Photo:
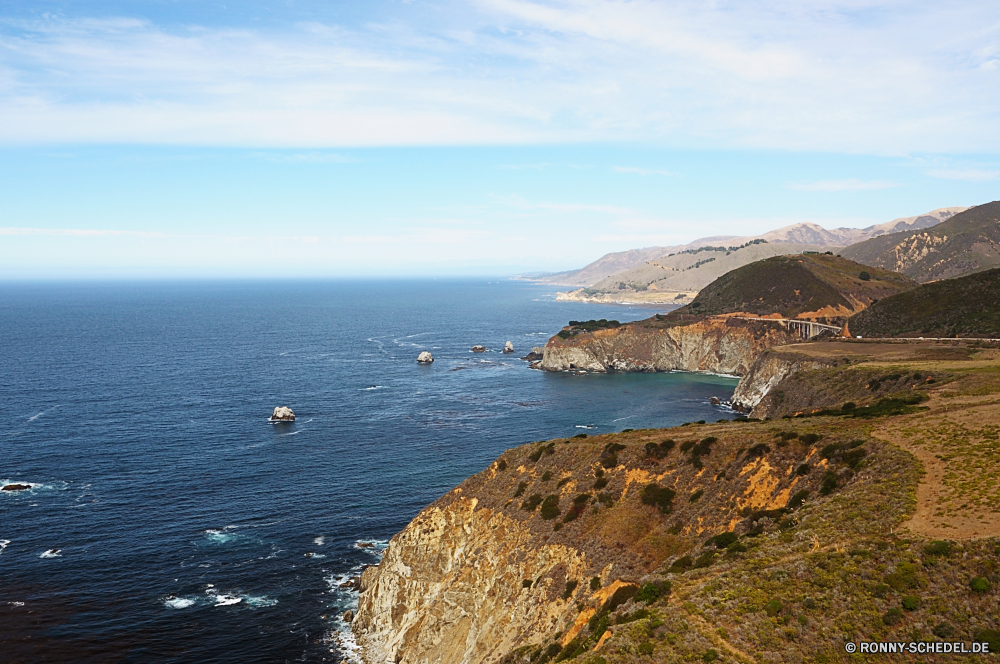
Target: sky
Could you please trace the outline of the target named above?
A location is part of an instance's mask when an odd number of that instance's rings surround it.
[[[755,234],[800,221],[857,228],[952,205],[969,206],[1000,199],[1000,4],[837,0],[686,2],[635,0],[369,0],[365,2],[126,0],[0,2],[0,279],[247,277],[341,277],[501,275],[577,268],[610,251],[685,243],[702,236]]]

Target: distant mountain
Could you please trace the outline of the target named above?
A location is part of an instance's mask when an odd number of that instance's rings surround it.
[[[944,222],[923,230],[894,233],[871,239],[848,247],[840,252],[845,257],[878,268],[897,271],[921,282],[952,278],[1000,266],[1000,201],[967,209]]]
[[[650,271],[648,282],[644,273],[622,274],[626,271],[642,267],[651,261],[662,265],[670,254],[678,254],[708,246],[740,246],[756,240],[763,240],[770,244],[788,244],[793,246],[745,253],[739,256],[745,261],[734,259],[724,262],[730,270],[752,261],[783,253],[790,254],[805,251],[822,251],[846,246],[894,232],[927,228],[943,222],[967,208],[950,207],[937,209],[922,215],[902,218],[860,229],[840,228],[829,230],[813,223],[804,222],[783,227],[761,235],[749,236],[721,236],[701,238],[686,245],[670,247],[654,247],[609,253],[581,269],[554,274],[538,279],[541,283],[602,288],[598,283],[611,277],[616,277],[609,281],[616,289],[618,283],[647,285],[665,275]],[[723,273],[710,270],[706,273],[696,273],[697,279],[662,284],[667,289],[695,291]],[[682,270],[689,265],[673,266]]]
[[[834,255],[816,254],[778,256],[752,263],[731,271],[704,287],[693,301],[669,315],[714,315],[742,312],[763,316],[778,314],[782,317],[819,320],[840,324],[875,301],[915,288],[917,284],[903,275],[863,265]]]
[[[868,337],[973,337],[1000,338],[1000,268],[961,277],[933,282],[881,300],[848,320],[850,334]]]

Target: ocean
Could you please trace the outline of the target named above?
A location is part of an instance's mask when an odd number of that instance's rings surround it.
[[[357,595],[342,585],[368,565],[419,510],[512,447],[535,440],[733,417],[708,399],[730,397],[737,381],[728,377],[687,373],[586,375],[532,371],[521,357],[572,319],[614,318],[624,322],[652,316],[650,308],[556,302],[553,288],[519,281],[478,279],[405,281],[69,283],[0,283],[0,401],[8,414],[0,424],[0,483],[30,483],[31,490],[0,493],[0,659],[6,662],[332,662],[355,659],[344,611],[356,605]],[[268,423],[272,408],[287,405],[297,413],[295,423]],[[435,363],[419,366],[414,360],[423,349],[434,353]],[[516,347],[510,356],[499,352],[507,339]],[[473,344],[484,344],[487,353],[470,353]]]

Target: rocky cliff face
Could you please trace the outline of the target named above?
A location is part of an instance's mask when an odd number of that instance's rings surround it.
[[[745,320],[732,317],[712,317],[685,325],[661,325],[646,321],[578,335],[566,340],[554,336],[546,346],[541,368],[548,371],[579,370],[606,372],[703,371],[739,375],[745,374],[760,353],[768,348],[801,340],[776,323],[757,320]]]
[[[779,352],[765,351],[759,355],[739,382],[731,400],[734,408],[750,413],[757,419],[763,419],[771,416],[766,406],[762,408],[758,406],[772,390],[786,378],[799,372],[829,366],[829,362],[793,354],[783,354]]]

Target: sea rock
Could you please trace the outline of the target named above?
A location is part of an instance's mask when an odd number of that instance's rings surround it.
[[[291,409],[285,405],[281,407],[275,407],[270,421],[295,421],[295,415]]]
[[[471,348],[471,352],[481,353],[486,351],[487,350],[485,346],[481,345],[476,345]]]
[[[353,610],[349,610],[345,612],[344,613],[342,617],[344,622],[351,623],[354,617],[354,613]]]
[[[512,353],[514,352],[514,348],[512,342],[508,340],[505,344],[502,352],[506,354],[508,353]]]
[[[721,405],[721,400],[717,397],[711,397],[709,402],[713,405]]]
[[[18,484],[10,484],[3,486],[0,490],[5,491],[19,491],[28,490],[32,488],[30,484]]]
[[[423,363],[428,364],[434,361],[433,357],[431,353],[427,351],[423,351],[418,355],[417,360],[418,363]]]
[[[530,353],[520,359],[526,360],[530,362],[541,361],[544,356],[544,347],[536,346],[532,348]]]

